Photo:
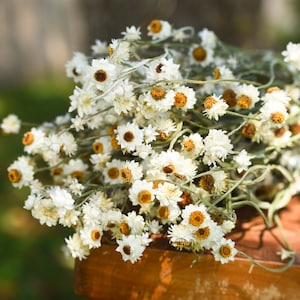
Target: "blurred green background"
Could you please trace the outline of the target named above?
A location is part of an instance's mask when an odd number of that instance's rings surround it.
[[[288,41],[300,42],[299,10],[300,4],[298,0],[254,0],[250,1],[232,0],[159,0],[112,0],[108,1],[90,0],[0,0],[0,120],[10,113],[15,113],[23,120],[39,124],[44,121],[51,121],[57,116],[67,112],[69,102],[68,98],[72,93],[74,87],[72,82],[65,77],[64,66],[74,51],[89,52],[90,46],[96,39],[107,40],[120,37],[120,33],[125,30],[126,26],[135,25],[141,27],[142,32],[146,32],[146,27],[153,18],[166,19],[176,27],[188,25],[194,26],[197,31],[205,27],[213,30],[225,42],[248,48],[269,48],[280,51],[284,49]],[[0,135],[0,300],[84,299],[73,293],[73,262],[64,258],[61,248],[67,233],[63,228],[49,228],[39,225],[23,207],[28,191],[14,189],[7,180],[7,168],[22,152],[21,135],[17,136],[12,135],[6,136]]]

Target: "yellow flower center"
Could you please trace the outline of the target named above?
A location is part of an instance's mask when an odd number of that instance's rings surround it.
[[[252,123],[247,123],[243,126],[242,131],[242,135],[246,137],[247,138],[253,138],[254,134],[255,136],[256,129],[254,124]]]
[[[101,236],[101,234],[99,230],[97,229],[93,230],[92,230],[91,234],[91,238],[93,241],[97,241],[100,240]]]
[[[183,143],[184,150],[188,152],[193,151],[195,148],[195,144],[193,140],[191,139],[186,139]]]
[[[131,249],[130,245],[124,245],[123,247],[123,251],[126,255],[130,255],[131,253]]]
[[[242,95],[238,97],[237,101],[237,105],[242,109],[246,109],[250,108],[251,104],[252,104],[252,100],[249,96],[243,95]]]
[[[202,176],[199,182],[199,186],[205,190],[209,192],[211,192],[214,187],[214,177],[212,175],[208,174],[203,176]]]
[[[271,93],[275,91],[280,91],[280,88],[276,86],[272,87],[271,87],[267,89],[267,93]]]
[[[206,59],[207,53],[205,49],[201,46],[197,46],[199,47],[194,48],[192,52],[192,54],[195,60],[198,61],[204,61]]]
[[[150,92],[153,99],[157,101],[161,100],[165,97],[166,93],[166,91],[164,90],[156,89],[152,89]]]
[[[93,142],[93,151],[97,154],[102,153],[103,151],[103,144],[99,142],[95,142],[94,144]]]
[[[8,176],[9,180],[13,183],[17,183],[20,182],[20,181],[22,177],[21,171],[20,173],[17,169],[11,169],[10,171],[9,169]]]
[[[107,78],[107,74],[104,70],[100,69],[101,70],[97,70],[94,74],[94,79],[99,82],[104,82]]]
[[[114,132],[117,127],[117,125],[112,125],[108,127],[107,132],[108,134],[112,136],[113,134],[114,136]]]
[[[275,136],[278,138],[282,137],[286,132],[288,130],[284,127],[276,129],[274,131]]]
[[[110,142],[113,149],[117,150],[121,149],[121,148],[116,137],[116,135],[113,135],[111,138]]]
[[[214,71],[214,79],[217,79],[215,80],[220,79],[221,75],[220,69],[219,68],[215,68]]]
[[[290,129],[293,135],[296,135],[300,133],[300,124],[294,123],[296,124],[292,124],[290,127]]]
[[[195,235],[198,239],[203,240],[207,239],[210,235],[210,228],[207,226],[208,227],[200,228],[195,232]]]
[[[183,208],[192,203],[193,202],[191,196],[189,192],[185,191],[183,191],[182,195],[180,196],[180,200],[181,199],[179,203],[178,203],[181,208]]]
[[[172,174],[170,173],[174,172],[175,168],[174,165],[169,164],[169,165],[163,167],[163,172],[167,174]]]
[[[222,97],[225,101],[229,107],[234,107],[237,103],[236,97],[236,93],[231,89],[227,89],[223,92]]]
[[[179,108],[181,108],[185,106],[187,102],[187,97],[184,93],[178,92],[174,97],[174,105]]]
[[[109,45],[108,50],[109,55],[111,58],[114,52],[114,49],[110,46]]]
[[[169,215],[169,208],[166,206],[160,206],[158,210],[158,214],[161,219],[167,219]]]
[[[120,228],[121,233],[127,236],[130,234],[131,230],[127,222],[122,222],[121,221]]]
[[[149,28],[152,33],[159,33],[162,29],[162,23],[158,20],[152,20],[150,24],[149,23]]]
[[[200,211],[193,211],[190,215],[189,219],[189,223],[194,226],[199,226],[203,223],[205,218],[204,214]]]
[[[54,176],[57,176],[62,174],[63,170],[63,168],[59,167],[57,167],[51,170],[53,171],[50,173]]]
[[[207,97],[204,101],[204,107],[207,109],[211,109],[217,102],[217,101],[214,97],[211,96]]]
[[[227,258],[231,256],[232,254],[232,247],[231,249],[230,245],[226,244],[224,245],[222,245],[219,250],[220,255],[224,258]]]
[[[123,138],[126,142],[132,142],[134,139],[134,134],[130,131],[128,131],[124,133]]]
[[[157,73],[161,73],[162,71],[162,67],[165,66],[161,63],[157,65],[155,69]]]
[[[115,167],[113,167],[107,170],[107,174],[110,179],[114,179],[113,180],[118,178],[119,176],[119,169]]]
[[[23,145],[27,146],[28,145],[32,144],[34,140],[34,135],[30,132],[28,132],[24,134],[22,141]]]
[[[142,204],[147,204],[151,202],[152,197],[152,193],[149,191],[147,190],[143,190],[138,193],[138,202]]]
[[[130,182],[132,179],[132,173],[130,169],[128,168],[122,168],[120,171],[121,177],[124,182]]]
[[[77,179],[78,181],[82,181],[84,177],[84,173],[81,171],[75,171],[70,174],[71,178]]]
[[[283,123],[285,119],[284,115],[280,112],[276,112],[271,114],[271,119],[274,123],[279,124]]]
[[[165,183],[162,181],[156,180],[158,181],[153,181],[152,185],[153,189],[157,189],[159,185]]]
[[[162,140],[167,140],[169,137],[170,136],[166,133],[161,131],[158,133],[157,139]]]

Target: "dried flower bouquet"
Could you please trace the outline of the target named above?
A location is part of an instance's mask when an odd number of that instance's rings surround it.
[[[175,29],[168,21],[154,20],[148,26],[148,38],[142,39],[140,29],[133,26],[125,28],[121,38],[112,40],[110,44],[97,40],[92,47],[91,57],[77,52],[66,65],[67,76],[73,78],[76,84],[67,114],[59,116],[53,121],[25,129],[23,138],[24,154],[16,159],[8,168],[8,177],[15,188],[29,187],[30,192],[24,206],[40,223],[49,226],[61,225],[75,230],[66,240],[65,252],[75,258],[85,259],[90,250],[101,246],[105,239],[114,241],[124,261],[136,262],[151,242],[153,234],[163,234],[175,248],[200,254],[210,252],[221,264],[233,260],[238,252],[233,241],[225,237],[236,225],[236,208],[253,206],[265,221],[267,227],[280,222],[277,214],[300,189],[299,179],[300,107],[300,44],[289,43],[281,55],[267,51],[250,51],[229,46],[221,42],[213,32],[207,29],[196,32],[191,26]],[[17,133],[27,125],[12,114],[2,120],[1,128],[6,133]],[[288,247],[282,250],[282,256],[293,261],[295,253]]]

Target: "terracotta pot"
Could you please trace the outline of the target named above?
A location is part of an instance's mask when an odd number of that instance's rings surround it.
[[[287,238],[297,254],[295,264],[286,271],[277,273],[267,271],[255,266],[251,271],[251,262],[245,259],[238,258],[234,261],[224,265],[214,261],[213,257],[209,255],[203,255],[193,264],[196,257],[191,253],[175,251],[169,248],[164,241],[158,240],[144,252],[143,258],[135,264],[128,262],[123,262],[120,254],[115,251],[116,246],[104,245],[99,249],[95,249],[87,259],[82,261],[76,261],[75,268],[75,290],[76,294],[92,299],[185,299],[283,299],[300,299],[300,198],[293,198],[289,206],[281,212],[281,215]],[[232,237],[236,242],[238,248],[268,266],[276,268],[281,266],[280,258],[276,253],[282,247],[278,228],[266,231],[260,217],[255,217],[242,222]]]

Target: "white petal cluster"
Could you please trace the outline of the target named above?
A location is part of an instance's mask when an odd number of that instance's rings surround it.
[[[76,52],[66,65],[66,75],[74,80],[75,87],[69,98],[69,106],[66,113],[58,116],[51,122],[45,122],[30,128],[14,114],[8,115],[1,123],[2,132],[6,134],[22,132],[24,151],[8,168],[8,178],[15,188],[26,187],[30,192],[23,206],[43,225],[69,227],[73,232],[66,240],[65,252],[72,257],[82,259],[87,257],[90,250],[99,247],[108,240],[114,242],[123,260],[134,263],[141,258],[145,249],[156,235],[163,235],[177,249],[201,253],[209,251],[218,262],[226,263],[234,259],[237,252],[234,242],[224,236],[234,228],[236,220],[235,208],[255,200],[255,207],[266,207],[265,201],[284,189],[288,196],[299,190],[300,101],[299,77],[300,67],[300,44],[289,43],[281,59],[271,53],[251,52],[229,47],[221,42],[213,31],[205,28],[197,33],[192,27],[174,28],[168,21],[155,19],[148,25],[148,39],[142,40],[140,27],[130,26],[121,33],[121,37],[108,42],[96,40],[89,55]],[[267,206],[275,205],[269,214],[279,211],[275,201]],[[272,68],[279,59],[281,68]]]

